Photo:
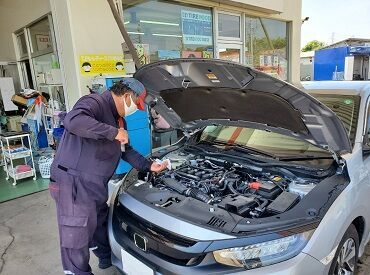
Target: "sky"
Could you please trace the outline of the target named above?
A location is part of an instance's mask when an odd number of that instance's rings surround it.
[[[322,41],[328,44],[353,37],[358,38],[366,38],[370,39],[370,0],[302,0],[302,18],[309,17],[309,20],[303,23],[301,31],[301,43],[302,47],[308,42],[314,40]]]

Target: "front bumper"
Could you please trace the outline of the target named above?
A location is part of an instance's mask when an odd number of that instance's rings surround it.
[[[153,269],[153,275],[182,274],[190,274],[194,275],[203,274],[244,274],[263,275],[267,274],[282,275],[293,275],[297,274],[304,275],[310,275],[314,274],[318,275],[322,274],[326,274],[325,266],[314,258],[306,254],[302,253],[287,261],[256,269],[250,270],[244,270],[240,269],[232,271],[226,269],[222,266],[214,262],[212,254],[208,254],[201,263],[195,266],[182,266],[173,264],[158,257],[150,253],[146,253],[135,247],[135,246],[131,241],[127,240],[127,245],[122,247],[114,238],[112,232],[109,232],[112,251],[112,262],[122,273],[122,267],[121,248],[125,250],[148,266]]]
[[[263,274],[278,274],[276,275],[298,274],[302,275],[309,274],[327,274],[326,266],[309,255],[304,253],[299,254],[293,258],[283,262],[268,266],[250,270],[222,265],[216,262],[211,252],[205,253],[200,257],[195,257],[188,261],[178,261],[173,259],[184,257],[191,252],[191,248],[196,247],[204,251],[209,245],[198,247],[202,244],[198,243],[194,246],[181,248],[177,242],[164,246],[165,242],[157,244],[147,251],[142,251],[136,246],[129,233],[118,229],[120,224],[116,216],[113,218],[111,212],[109,223],[109,237],[112,250],[112,262],[118,269],[122,271],[122,263],[121,248],[154,270],[152,273],[158,275],[163,274],[190,274],[194,275],[201,274],[252,274],[256,275]]]

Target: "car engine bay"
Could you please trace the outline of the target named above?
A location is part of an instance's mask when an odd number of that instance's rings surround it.
[[[168,170],[156,175],[152,175],[137,185],[141,185],[145,182],[150,184],[151,193],[156,192],[155,200],[150,201],[158,207],[166,208],[180,202],[184,197],[189,198],[207,205],[210,210],[215,209],[221,209],[238,216],[242,218],[258,218],[267,217],[283,213],[295,206],[300,200],[314,188],[319,181],[314,179],[297,178],[287,170],[283,169],[286,173],[275,173],[262,170],[258,171],[250,169],[246,166],[226,161],[220,158],[216,158],[203,155],[197,155],[179,151],[174,151],[164,157],[171,159],[173,166],[173,170]],[[162,191],[163,198],[158,200]]]

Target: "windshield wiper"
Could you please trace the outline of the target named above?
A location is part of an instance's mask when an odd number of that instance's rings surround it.
[[[247,146],[238,144],[234,144],[220,141],[210,141],[202,140],[197,143],[204,143],[212,145],[221,145],[227,147],[225,150],[229,150],[232,149],[240,151],[247,153],[256,154],[266,156],[274,159],[278,159],[278,157],[276,155],[260,150]]]

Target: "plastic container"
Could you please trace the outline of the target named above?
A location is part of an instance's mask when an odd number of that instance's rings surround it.
[[[54,136],[56,146],[58,146],[60,142],[62,136],[64,132],[64,128],[60,127],[58,128],[54,128],[53,131],[53,138]]]
[[[39,170],[40,173],[42,178],[50,178],[50,168],[53,161],[53,157],[46,157],[42,156],[39,160],[38,162]]]

